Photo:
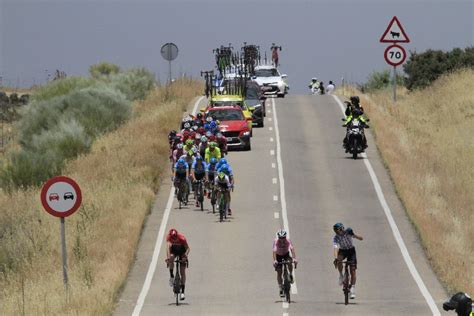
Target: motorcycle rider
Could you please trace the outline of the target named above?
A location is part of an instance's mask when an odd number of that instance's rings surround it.
[[[326,88],[327,88],[327,94],[332,94],[333,90],[335,89],[335,85],[334,85],[333,81],[329,81],[329,83]]]
[[[343,146],[346,150],[347,153],[349,149],[347,145],[348,139],[348,134],[349,128],[353,120],[358,120],[362,122],[362,130],[361,128],[363,150],[368,147],[367,142],[364,131],[364,128],[369,128],[370,126],[366,124],[370,119],[365,119],[363,115],[364,114],[364,110],[362,106],[360,106],[360,100],[358,96],[350,96],[350,102],[345,101],[346,107],[345,113],[346,117],[343,127],[347,127],[346,137],[343,140]]]
[[[472,316],[472,299],[467,293],[459,292],[452,296],[450,300],[444,303],[443,304],[443,309],[446,311],[455,310],[456,314],[460,316]]]
[[[313,77],[311,80],[310,84],[308,86],[311,90],[312,94],[315,94],[319,92],[319,89],[320,83],[316,77]]]

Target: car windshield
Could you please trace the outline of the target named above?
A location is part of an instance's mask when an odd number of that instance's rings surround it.
[[[259,93],[258,89],[260,88],[247,88],[246,94],[246,98],[249,99],[259,99]]]
[[[237,106],[242,107],[243,103],[240,101],[213,101],[212,104],[213,107],[231,106]]]
[[[215,118],[215,120],[224,121],[236,121],[245,120],[242,111],[238,110],[230,109],[228,110],[219,110],[211,111],[210,110],[209,115]]]
[[[255,76],[258,77],[268,77],[279,76],[277,69],[273,68],[269,69],[259,69],[255,71]]]

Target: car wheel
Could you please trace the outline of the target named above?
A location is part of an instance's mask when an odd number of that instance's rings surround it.
[[[285,96],[285,94],[278,94],[277,97],[280,98],[284,98]]]
[[[251,150],[251,142],[249,141],[244,148],[244,150],[249,151]]]
[[[264,127],[264,120],[262,119],[263,120],[259,123],[258,123],[257,127],[261,127],[259,128]]]

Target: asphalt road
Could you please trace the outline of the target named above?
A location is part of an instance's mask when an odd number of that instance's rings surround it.
[[[373,139],[369,133],[367,156],[376,174],[385,199],[423,284],[435,302],[431,309],[403,257],[388,221],[363,158],[354,161],[345,153],[341,146],[345,131],[341,126],[342,111],[332,96],[289,96],[284,99],[268,99],[265,127],[254,130],[251,152],[230,152],[229,159],[235,174],[236,187],[232,197],[232,215],[226,223],[219,223],[217,215],[208,209],[203,212],[191,205],[179,211],[174,200],[168,218],[165,211],[168,200],[170,183],[165,183],[157,198],[155,207],[145,228],[135,262],[114,315],[207,315],[341,315],[429,315],[442,310],[441,306],[446,294],[427,263],[416,235],[399,202],[375,147]],[[185,300],[181,306],[175,306],[173,293],[168,284],[169,275],[165,265],[165,242],[161,245],[155,272],[149,272],[149,290],[143,287],[153,254],[163,214],[166,222],[164,232],[173,227],[187,236],[191,250]],[[343,303],[343,293],[337,282],[337,273],[332,264],[332,225],[339,220],[364,237],[364,241],[355,241],[359,265],[356,298],[347,307]],[[279,227],[286,227],[295,246],[299,262],[291,304],[283,303],[279,297],[275,273],[272,267],[271,244]]]

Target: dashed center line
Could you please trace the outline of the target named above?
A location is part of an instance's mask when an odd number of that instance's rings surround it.
[[[272,121],[272,118],[268,118],[268,121]]]
[[[275,219],[279,219],[279,217],[280,217],[278,212],[274,212],[274,217]]]
[[[287,302],[283,302],[283,304],[282,305],[284,309],[288,309],[289,307],[289,303]]]
[[[278,201],[278,196],[276,195],[274,195],[273,198],[274,201]]]
[[[274,150],[270,150],[270,155],[273,155],[271,156],[275,155],[275,151]]]
[[[274,142],[274,138],[271,137],[270,140],[270,142]]]
[[[269,127],[269,131],[273,131],[273,127]]]
[[[272,180],[273,184],[277,184],[277,178],[273,178]]]
[[[272,163],[272,168],[276,168],[276,164],[274,163]]]

